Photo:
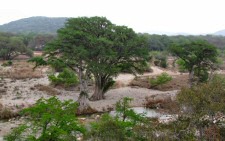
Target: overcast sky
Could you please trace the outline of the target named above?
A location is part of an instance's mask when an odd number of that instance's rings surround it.
[[[211,33],[215,32],[219,30],[225,29],[225,0],[1,0],[0,9],[0,25],[6,23],[23,18],[34,16],[62,17],[97,16],[103,16],[118,25],[125,25],[132,28],[137,32],[156,32],[163,31],[161,32],[185,33],[198,34],[207,33]]]

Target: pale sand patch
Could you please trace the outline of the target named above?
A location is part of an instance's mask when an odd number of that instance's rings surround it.
[[[124,88],[114,89],[113,89],[109,91],[105,94],[105,98],[104,100],[94,101],[90,101],[90,103],[91,107],[99,111],[103,111],[108,109],[106,108],[115,108],[115,106],[116,102],[117,102],[123,98],[126,97],[132,98],[134,100],[131,102],[131,106],[134,107],[139,107],[144,106],[145,101],[145,97],[148,96],[159,94],[167,94],[172,96],[173,97],[176,95],[177,91],[178,90],[173,91],[169,91],[165,92],[154,90],[144,88],[140,88],[122,87]]]
[[[150,73],[144,73],[141,75],[136,75],[139,76],[153,76],[158,75],[164,72],[168,73],[170,75],[180,75],[180,73],[178,72],[168,70],[162,69],[158,67],[154,66],[151,66],[151,69],[154,71]],[[135,77],[135,76],[131,74],[127,74],[126,73],[118,75],[116,78],[113,79],[116,81],[120,81],[118,82],[123,83],[124,86],[128,86],[130,83]]]
[[[41,78],[29,79],[19,80],[5,79],[0,83],[3,83],[6,90],[7,90],[6,94],[1,96],[0,101],[4,106],[9,107],[14,111],[23,108],[28,107],[35,103],[38,99],[42,97],[47,98],[51,97],[44,92],[38,90],[33,87],[38,84],[49,86],[49,82],[47,76]],[[145,97],[148,96],[158,94],[166,94],[170,95],[174,97],[178,91],[169,91],[165,92],[143,88],[136,88],[126,86],[136,77],[130,74],[121,74],[114,80],[124,83],[123,88],[113,89],[109,90],[105,95],[105,99],[98,101],[90,101],[91,107],[99,111],[103,111],[111,109],[115,107],[116,102],[120,100],[125,97],[129,97],[133,99],[131,106],[135,107],[142,106],[145,101]],[[56,89],[60,91],[60,92],[60,94],[56,96],[61,100],[67,100],[71,99],[75,101],[79,98],[79,91],[67,91],[63,89]],[[0,122],[0,139],[1,141],[1,136],[5,135],[10,132],[11,128],[17,125],[17,120],[12,122]],[[152,67],[154,73],[144,73],[143,75],[147,76],[151,76],[160,74],[165,71],[156,67]],[[180,73],[167,71],[168,75],[169,74],[175,75]],[[90,95],[94,92],[90,91]]]

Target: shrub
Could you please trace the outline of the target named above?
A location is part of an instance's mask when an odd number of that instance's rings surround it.
[[[12,66],[13,64],[14,63],[10,60],[6,62],[1,65],[5,67],[8,66]]]
[[[52,84],[57,85],[62,85],[66,87],[70,86],[74,86],[74,85],[78,84],[78,79],[75,73],[68,69],[64,69],[63,72],[59,73],[59,75],[57,76],[53,75],[49,75],[48,77],[49,79],[52,83]]]
[[[157,66],[164,68],[167,68],[168,64],[167,63],[167,53],[166,52],[162,52],[154,51],[150,53],[150,56],[153,61],[154,65]]]
[[[220,113],[222,113],[222,115],[225,115],[225,77],[220,75],[216,75],[212,80],[212,81],[206,83],[200,84],[191,88],[184,88],[178,93],[177,98],[179,103],[182,108],[182,112],[184,116],[191,117],[196,126],[197,129],[202,132],[200,139],[204,138],[208,135],[210,136],[214,134],[214,133],[210,131],[212,134],[203,133],[205,132],[209,129],[211,129],[208,127],[215,127],[219,129],[217,130],[223,130],[224,127],[219,126],[221,122],[220,120],[217,120],[216,115]],[[218,138],[214,138],[213,140],[219,140]],[[223,136],[221,133],[219,135]]]
[[[150,81],[151,87],[153,87],[160,86],[172,80],[172,77],[166,73],[165,72],[159,75],[155,77],[157,78],[150,78],[149,83]]]
[[[188,112],[194,112],[188,114],[193,114],[196,116],[202,116],[206,114],[211,114],[215,115],[217,111],[218,112],[221,112],[225,114],[225,102],[224,104],[225,96],[225,77],[220,75],[218,76],[214,76],[214,77],[211,82],[201,84],[192,88],[184,88],[178,93],[177,98],[179,102],[181,105],[185,105],[187,108],[192,110]]]
[[[176,63],[178,66],[179,73],[180,72],[187,72],[187,69],[185,67],[185,61],[181,59],[177,59],[176,62]]]
[[[73,102],[70,100],[62,102],[58,99],[54,97],[47,99],[39,99],[36,104],[32,107],[25,109],[22,113],[23,115],[27,115],[28,121],[13,130],[13,132],[4,138],[10,141],[11,140],[28,140],[53,141],[76,141],[77,139],[77,135],[82,134],[85,132],[85,128],[79,124],[77,119],[75,115],[75,112],[77,108],[77,103]]]
[[[89,138],[96,140],[108,141],[127,140],[139,140],[140,136],[133,129],[136,127],[140,127],[146,125],[142,123],[146,122],[145,121],[144,114],[137,114],[131,109],[129,109],[129,104],[132,99],[126,97],[116,103],[116,116],[113,117],[108,114],[106,114],[101,117],[100,121],[92,123],[91,126],[91,130],[89,134]]]

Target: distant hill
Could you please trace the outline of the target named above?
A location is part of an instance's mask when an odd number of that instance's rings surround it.
[[[31,33],[29,32],[38,33],[44,33],[55,34],[58,29],[64,26],[64,24],[68,18],[64,17],[62,18],[58,18],[40,17],[29,17],[31,18],[26,18],[15,21],[13,21],[9,23],[2,25],[0,25],[0,31],[4,32],[19,33]]]
[[[225,36],[225,29],[223,30],[221,30],[214,33],[214,35],[220,35]]]

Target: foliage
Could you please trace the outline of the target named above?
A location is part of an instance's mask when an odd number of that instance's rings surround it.
[[[85,129],[78,122],[75,116],[75,111],[77,107],[77,103],[72,102],[72,100],[62,102],[55,97],[51,97],[53,98],[45,99],[39,99],[36,104],[32,107],[23,110],[23,114],[28,116],[28,121],[24,124],[14,129],[12,133],[6,136],[5,139],[9,140],[20,140],[51,141],[51,140],[58,141],[73,141],[77,140],[77,134],[85,133]]]
[[[187,112],[192,112],[188,114],[193,114],[200,117],[207,114],[211,116],[217,114],[215,113],[220,112],[225,113],[225,106],[224,102],[225,98],[225,80],[224,76],[216,76],[218,75],[214,76],[213,80],[207,83],[202,84],[198,86],[191,88],[183,88],[179,93],[177,96],[177,98],[181,105],[187,107]]]
[[[35,65],[33,69],[35,69],[39,66],[43,66],[47,65],[47,63],[42,56],[38,56],[34,57],[28,60],[28,62],[36,63],[35,64]]]
[[[27,34],[32,33],[41,34],[46,33],[51,34],[55,34],[57,30],[63,26],[65,22],[68,18],[54,18],[42,17],[38,16],[40,17],[34,17],[26,18],[11,22],[7,24],[0,26],[0,31],[8,32],[13,33],[25,33]]]
[[[93,96],[93,100],[103,99],[104,90],[113,77],[118,75],[122,70],[124,68],[134,73],[142,72],[147,60],[148,56],[148,52],[146,46],[146,42],[145,38],[137,35],[132,29],[125,26],[118,26],[112,23],[104,17],[80,17],[78,18],[73,18],[69,19],[65,25],[65,27],[58,30],[58,35],[57,39],[47,45],[45,52],[49,57],[61,59],[67,66],[76,72],[79,76],[82,70],[83,77],[79,77],[79,79],[87,79],[88,75],[91,74],[95,77],[95,91]],[[80,80],[81,83],[84,80]]]
[[[158,138],[163,138],[161,139],[163,140],[180,141],[196,141],[197,139],[196,134],[195,136],[196,128],[195,130],[194,125],[191,118],[189,117],[183,116],[179,116],[176,121],[173,121],[169,123],[165,124],[159,124],[157,128],[157,130],[162,132],[165,134]],[[157,139],[157,138],[155,139],[156,141]]]
[[[210,82],[202,84],[199,85],[191,88],[184,88],[181,90],[177,96],[178,101],[182,107],[183,115],[187,117],[191,117],[197,129],[201,132],[200,134],[200,138],[206,137],[206,134],[203,133],[206,132],[208,127],[215,127],[219,129],[218,133],[214,133],[223,136],[220,132],[225,127],[221,126],[220,127],[221,121],[216,118],[218,118],[218,114],[220,114],[224,115],[225,113],[225,77],[220,75],[221,76],[214,76],[214,78]]]
[[[188,69],[189,75],[190,85],[192,85],[194,81],[193,75],[194,76],[198,78],[197,82],[205,82],[208,78],[208,71],[214,67],[213,65],[216,63],[218,54],[216,47],[212,45],[205,41],[197,40],[199,41],[194,41],[190,43],[184,44],[175,45],[171,46],[170,50],[172,54],[183,60],[183,66],[187,71]]]
[[[0,33],[0,58],[4,60],[10,60],[17,56],[17,55],[22,54],[26,54],[30,56],[32,56],[32,51],[25,46],[22,39],[18,36],[12,35],[14,34],[4,33]]]
[[[73,71],[70,70],[65,68],[63,71],[64,72],[59,73],[58,76],[56,76],[53,74],[54,75],[49,75],[48,77],[51,82],[55,85],[62,85],[67,86],[65,87],[72,86],[78,84],[78,79],[76,75]]]
[[[197,36],[189,35],[191,36],[182,35],[170,36],[164,35],[160,35],[152,34],[142,33],[144,34],[139,34],[139,36],[145,36],[143,37],[147,38],[148,44],[148,49],[151,51],[164,51],[168,50],[169,47],[173,44],[185,44],[190,43],[197,40],[204,40],[215,46],[219,49],[224,50],[225,46],[225,37],[223,36],[208,35],[202,36],[204,35]]]
[[[6,67],[7,66],[12,66],[13,64],[14,63],[10,60],[8,61],[3,63],[2,66]]]
[[[4,135],[4,140],[9,141],[17,141],[15,140],[22,141],[28,139],[23,135],[24,131],[29,127],[25,125],[21,125],[19,126],[18,127],[13,129],[10,134],[9,134],[5,136]]]
[[[178,64],[179,73],[180,72],[186,72],[187,71],[185,67],[185,61],[179,58],[179,59],[176,60],[176,64]]]
[[[113,116],[106,114],[101,117],[100,121],[92,123],[90,135],[89,135],[91,139],[107,141],[120,140],[134,140],[142,138],[136,133],[134,129],[141,128],[139,127],[144,126],[143,123],[146,122],[144,116],[144,114],[137,114],[131,109],[129,109],[129,103],[130,103],[132,99],[127,97],[120,101],[116,103],[116,114],[117,115]]]
[[[57,72],[61,72],[67,67],[64,63],[63,60],[57,58],[51,59],[50,58],[46,61],[49,61],[47,63]]]
[[[160,86],[172,80],[172,77],[168,74],[164,72],[165,73],[163,73],[159,75],[155,77],[157,78],[150,78],[149,83],[150,81],[151,87],[153,87]]]
[[[152,51],[151,53],[150,51],[150,56],[152,61],[153,60],[154,65],[164,68],[167,68],[167,52]]]

